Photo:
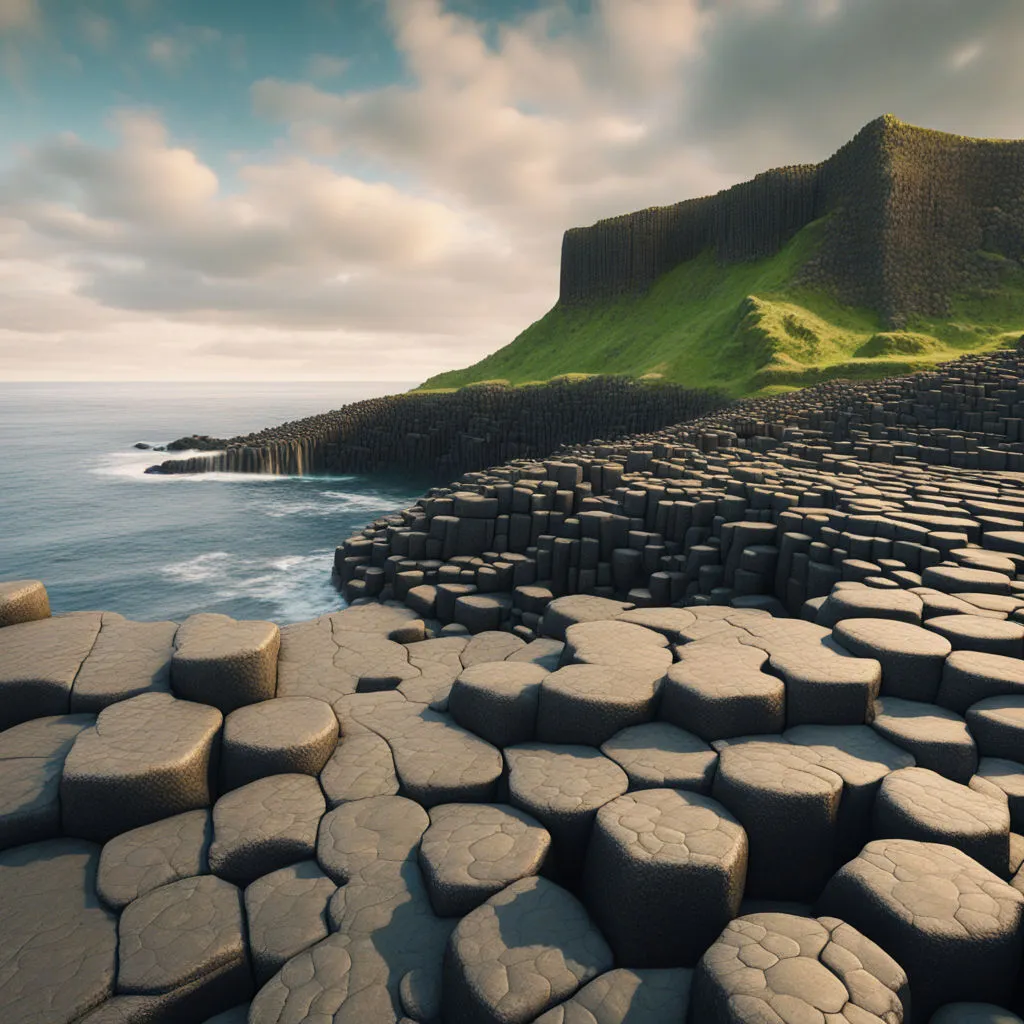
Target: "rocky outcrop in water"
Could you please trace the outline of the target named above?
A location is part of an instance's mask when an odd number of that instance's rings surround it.
[[[281,474],[369,473],[402,470],[437,479],[512,458],[541,455],[566,442],[631,434],[696,416],[727,403],[719,393],[686,389],[678,385],[610,376],[599,376],[577,381],[559,379],[540,385],[513,388],[501,385],[478,385],[450,393],[407,393],[363,401],[329,412],[228,440],[197,435],[176,440],[167,446],[169,450],[200,450],[215,454],[166,461],[150,471],[165,473],[190,473],[214,471]]]

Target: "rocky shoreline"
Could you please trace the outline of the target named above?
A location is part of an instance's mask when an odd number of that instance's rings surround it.
[[[630,435],[697,416],[727,404],[727,397],[716,392],[691,390],[674,384],[603,375],[577,380],[558,379],[545,383],[515,388],[496,383],[476,385],[450,393],[411,392],[358,402],[333,411],[228,440],[195,434],[167,444],[169,451],[197,450],[211,454],[163,461],[146,471],[157,473],[239,472],[284,475],[407,472],[438,479],[515,458],[544,455],[565,442]]]
[[[0,1016],[7,1023],[315,1024],[766,1024],[1021,1024],[1024,983],[1024,354],[1009,351],[962,359],[927,374],[870,383],[834,382],[613,440],[566,444],[541,462],[523,458],[475,469],[341,544],[335,561],[351,606],[291,627],[198,613],[182,623],[136,623],[99,611],[52,616],[41,582],[0,583]]]

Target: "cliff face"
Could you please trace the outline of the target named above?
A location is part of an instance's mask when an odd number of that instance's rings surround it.
[[[536,387],[477,386],[449,394],[408,393],[361,401],[330,412],[231,439],[194,435],[171,443],[168,450],[204,450],[211,454],[167,461],[149,471],[173,474],[218,471],[294,475],[400,471],[444,477],[512,458],[531,457],[551,451],[563,443],[584,441],[597,436],[617,437],[692,418],[727,404],[723,394],[692,390],[674,384],[639,383],[626,378],[601,376],[574,382],[558,380]]]
[[[870,123],[828,160],[816,165],[800,165],[770,171],[716,195],[603,220],[590,227],[569,229],[563,239],[559,303],[571,306],[645,291],[656,278],[710,247],[723,265],[773,255],[803,226],[828,214],[824,241],[796,282],[827,287],[843,302],[877,310],[892,327],[902,326],[909,314],[944,316],[950,295],[967,287],[994,283],[995,262],[979,251],[1014,260],[1024,259],[1024,141],[980,140],[917,128],[887,116]]]

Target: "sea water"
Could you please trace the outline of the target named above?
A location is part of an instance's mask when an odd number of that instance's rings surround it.
[[[412,383],[195,384],[189,383],[0,383],[0,580],[31,578],[45,582],[53,611],[109,610],[136,620],[181,619],[198,610],[286,623],[314,617],[345,605],[330,577],[335,545],[376,518],[409,505],[423,492],[425,481],[386,477],[353,476],[309,478],[233,474],[147,475],[144,469],[173,455],[135,449],[135,442],[162,444],[191,433],[228,437],[325,411],[354,401],[405,391]]]

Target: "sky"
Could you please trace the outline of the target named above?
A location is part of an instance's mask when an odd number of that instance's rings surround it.
[[[557,301],[561,234],[601,218],[719,191],[770,167],[824,160],[871,119],[887,112],[912,123],[965,135],[1024,138],[1024,2],[1018,0],[92,0],[0,0],[0,380],[412,380],[471,363],[507,343]]]

